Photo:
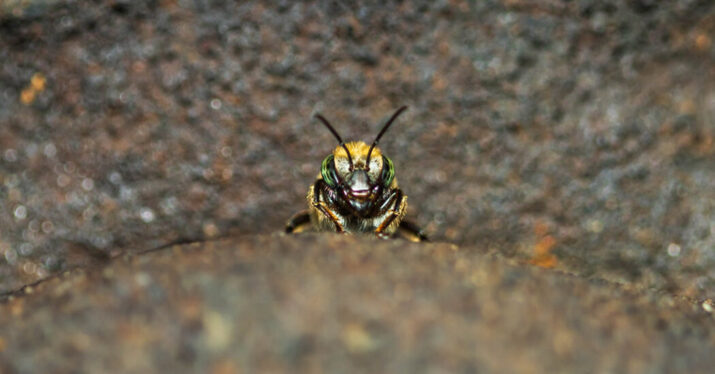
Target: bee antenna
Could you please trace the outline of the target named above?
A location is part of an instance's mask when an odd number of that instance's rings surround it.
[[[345,143],[334,128],[332,126],[327,119],[326,119],[320,114],[316,114],[315,117],[321,121],[330,131],[335,137],[338,141],[340,145],[344,148],[347,154],[349,161],[351,171],[353,168],[353,163],[351,155]]]
[[[378,143],[380,139],[395,120],[400,114],[408,108],[408,106],[402,106],[396,111],[383,127],[373,142],[368,152],[366,163],[368,169],[370,164],[370,159],[373,149]]]

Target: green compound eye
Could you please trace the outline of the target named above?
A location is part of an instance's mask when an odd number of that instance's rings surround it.
[[[395,175],[394,165],[392,161],[387,157],[383,155],[383,166],[381,174],[381,178],[385,187],[389,187]]]
[[[323,161],[321,167],[321,174],[324,181],[331,187],[335,187],[337,184],[337,178],[334,166],[333,159],[334,161],[334,156],[330,153]]]

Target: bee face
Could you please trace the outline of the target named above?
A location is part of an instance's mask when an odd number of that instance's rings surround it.
[[[367,159],[369,151],[369,146],[363,142],[352,142],[345,145],[351,156],[350,159],[345,149],[341,146],[336,147],[334,151],[324,159],[321,168],[321,176],[328,186],[339,190],[343,198],[361,201],[373,199],[382,191],[391,187],[395,179],[394,165],[391,160],[382,154],[379,148],[374,148],[370,156],[369,165]]]
[[[299,232],[308,224],[318,231],[353,232],[371,232],[382,237],[388,237],[394,234],[399,228],[411,232],[416,240],[425,240],[424,235],[411,224],[402,222],[407,206],[407,197],[398,187],[393,163],[377,146],[380,139],[394,121],[407,107],[401,107],[392,116],[383,127],[371,145],[360,141],[345,143],[332,126],[325,118],[318,114],[316,116],[336,138],[340,145],[322,161],[319,178],[309,189],[307,197],[309,207],[308,212],[296,215],[286,227],[286,232]]]

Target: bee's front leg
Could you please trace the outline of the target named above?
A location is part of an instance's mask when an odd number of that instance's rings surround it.
[[[285,228],[285,232],[289,234],[293,233],[297,233],[308,230],[310,227],[310,216],[308,210],[304,210],[295,214],[287,223]]]
[[[340,233],[344,232],[344,228],[340,221],[340,220],[330,207],[325,201],[325,190],[324,190],[327,186],[323,180],[318,179],[313,186],[312,203],[313,208],[320,212],[325,217],[322,219],[326,219],[334,224],[336,232]]]
[[[401,190],[397,189],[392,192],[391,196],[386,199],[385,203],[380,207],[380,211],[385,213],[381,222],[375,230],[375,234],[381,237],[388,237],[393,234],[399,225],[399,221],[403,218],[407,205],[406,198]],[[397,224],[393,224],[397,218]],[[385,208],[390,207],[389,210]]]
[[[400,221],[400,222],[397,234],[401,237],[407,240],[415,242],[421,242],[430,241],[429,239],[422,229],[416,224],[405,219]]]

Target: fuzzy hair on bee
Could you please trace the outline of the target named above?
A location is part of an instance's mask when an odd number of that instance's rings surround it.
[[[308,209],[293,216],[286,225],[286,233],[296,233],[306,231],[322,231],[344,233],[371,233],[383,238],[400,237],[414,241],[423,241],[428,240],[419,227],[404,218],[407,206],[407,197],[398,186],[394,164],[377,146],[379,140],[407,107],[403,106],[396,111],[384,125],[370,146],[363,141],[344,142],[337,132],[325,117],[319,114],[315,116],[334,136],[340,144],[323,159],[320,172],[315,182],[309,187],[307,195]]]

